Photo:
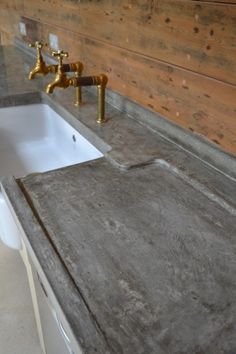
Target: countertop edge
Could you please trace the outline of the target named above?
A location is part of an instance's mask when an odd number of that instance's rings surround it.
[[[102,332],[94,320],[93,316],[89,310],[77,288],[52,244],[42,229],[25,196],[16,180],[12,177],[3,177],[0,182],[5,192],[24,231],[26,237],[24,241],[34,258],[38,263],[46,277],[55,295],[73,333],[84,353],[89,354],[99,353],[104,354],[112,354]],[[57,290],[59,284],[59,292]],[[78,320],[78,312],[80,315]]]

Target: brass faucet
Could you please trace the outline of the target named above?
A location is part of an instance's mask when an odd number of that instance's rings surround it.
[[[80,90],[82,86],[97,86],[98,90],[98,108],[97,123],[101,123],[105,122],[105,90],[108,80],[107,76],[103,74],[96,76],[91,76],[83,77],[78,74],[78,70],[73,77],[68,78],[65,71],[63,70],[63,66],[62,61],[64,57],[68,57],[68,52],[59,51],[57,52],[52,52],[53,56],[58,57],[59,63],[56,75],[55,80],[46,87],[46,91],[48,94],[53,92],[56,87],[65,89],[70,86],[74,86],[76,89],[76,100],[75,105],[81,105],[81,92]]]
[[[63,65],[62,61],[65,56],[66,58],[69,56],[67,52],[62,51],[58,51],[56,52],[52,52],[52,54],[53,56],[58,58],[59,63],[57,67],[56,76],[54,81],[47,85],[46,91],[47,93],[51,93],[53,92],[55,87],[66,88],[69,86],[69,80],[66,75],[65,71],[63,69]]]
[[[75,72],[76,77],[80,77],[83,69],[83,64],[80,62],[69,64],[63,64],[63,58],[66,57],[66,58],[70,55],[66,52],[62,51],[58,51],[56,52],[52,52],[52,56],[57,57],[59,63],[56,66],[56,75],[55,80],[47,85],[46,90],[47,93],[53,93],[55,87],[63,88],[64,89],[70,86],[70,79],[67,78],[66,72],[71,72],[71,71]],[[80,105],[82,101],[82,97],[81,88],[78,88],[76,95],[77,99],[75,105]]]
[[[35,67],[30,71],[29,76],[29,80],[33,79],[36,76],[34,75],[40,74],[45,75],[54,70],[55,73],[55,68],[53,68],[53,65],[49,66],[46,65],[43,58],[42,54],[42,50],[43,46],[47,46],[47,44],[44,44],[38,41],[37,41],[34,43],[29,44],[30,47],[35,48],[36,48],[37,54]]]
[[[29,80],[34,79],[34,78],[37,74],[46,75],[49,73],[57,73],[58,71],[58,65],[46,65],[43,58],[42,53],[42,48],[48,45],[37,41],[34,43],[28,45],[31,46],[29,47],[36,48],[37,54],[35,67],[30,71],[29,76]],[[62,67],[59,69],[64,71],[65,72],[76,72],[78,76],[80,76],[82,72],[83,68],[83,64],[82,63],[78,61],[78,62],[67,64],[62,64]],[[68,52],[67,55],[68,57]]]

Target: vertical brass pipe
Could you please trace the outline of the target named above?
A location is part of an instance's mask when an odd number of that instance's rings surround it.
[[[75,101],[74,105],[76,106],[80,106],[82,103],[82,91],[81,86],[77,86],[76,88],[75,97]],[[78,78],[82,75],[81,74],[80,72],[76,72],[75,75],[76,78]]]
[[[98,90],[98,108],[97,123],[101,124],[101,123],[105,122],[105,85],[103,84],[97,86]]]

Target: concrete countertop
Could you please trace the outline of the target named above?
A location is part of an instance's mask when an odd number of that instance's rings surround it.
[[[41,174],[33,174],[16,181],[9,177],[3,179],[2,184],[21,222],[22,226],[66,316],[85,353],[156,353],[236,353],[236,241],[235,236],[236,196],[235,179],[219,171],[217,166],[211,166],[161,135],[107,104],[108,123],[101,127],[95,124],[96,108],[96,98],[86,93],[85,97],[90,103],[78,112],[72,105],[73,91],[57,92],[52,99],[41,93],[43,85],[51,78],[29,82],[25,74],[32,64],[32,59],[13,48],[0,48],[0,106],[28,103],[46,102],[60,113],[88,139],[105,153],[105,157],[99,160]],[[8,58],[7,67],[3,56]]]

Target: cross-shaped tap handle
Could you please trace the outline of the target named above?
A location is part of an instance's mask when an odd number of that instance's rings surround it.
[[[41,50],[44,46],[48,46],[48,44],[46,43],[44,43],[37,41],[35,43],[31,43],[30,42],[29,47],[39,49],[37,50]]]
[[[64,52],[63,50],[57,50],[59,51],[54,51],[52,52],[52,56],[57,57],[59,62],[59,65],[62,66],[63,57],[64,58],[70,57],[69,56],[68,52]]]

